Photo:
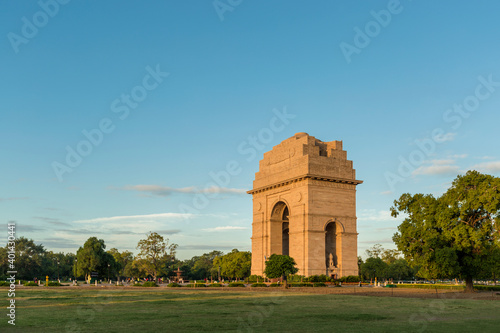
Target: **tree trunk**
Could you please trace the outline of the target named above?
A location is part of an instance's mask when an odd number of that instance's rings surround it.
[[[473,283],[473,279],[472,277],[468,277],[464,280],[466,281],[466,285],[465,292],[468,293],[472,293],[474,292]]]

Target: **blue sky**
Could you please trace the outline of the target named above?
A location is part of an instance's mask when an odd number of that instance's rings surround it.
[[[178,255],[182,259],[213,250],[251,250],[251,196],[247,194],[263,153],[298,132],[306,132],[323,141],[341,140],[363,184],[358,186],[357,200],[359,255],[376,243],[393,249],[392,237],[400,220],[389,217],[391,203],[404,192],[442,194],[458,174],[473,168],[500,177],[500,112],[500,28],[498,24],[499,3],[494,1],[471,2],[391,1],[352,2],[348,1],[144,1],[4,1],[0,5],[0,89],[2,96],[0,119],[0,212],[3,222],[16,221],[19,236],[31,237],[52,251],[75,252],[89,236],[104,238],[108,247],[134,251],[138,241],[149,231],[157,231],[179,245]]]

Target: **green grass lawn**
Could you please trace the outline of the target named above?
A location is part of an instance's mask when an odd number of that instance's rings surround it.
[[[177,290],[161,288],[142,289],[80,288],[71,289],[45,288],[34,289],[20,288],[16,291],[16,327],[9,325],[6,317],[7,289],[0,289],[3,312],[0,323],[0,332],[222,332],[227,331],[242,332],[498,332],[500,325],[500,301],[452,299],[424,299],[389,297],[374,297],[326,294],[322,295],[290,291],[286,292],[276,291],[202,290]]]

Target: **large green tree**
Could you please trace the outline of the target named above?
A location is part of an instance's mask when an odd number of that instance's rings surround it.
[[[119,252],[117,248],[113,248],[107,251],[107,252],[112,255],[115,261],[115,265],[112,267],[110,267],[110,274],[114,275],[118,280],[122,277],[128,276],[127,274],[133,261],[134,257],[132,252],[128,251]]]
[[[214,259],[217,257],[223,256],[223,252],[214,250],[208,253],[205,253],[201,256],[193,257],[194,261],[191,271],[195,279],[199,279],[212,278],[217,275],[217,270],[213,266]]]
[[[399,249],[411,264],[420,266],[419,275],[425,278],[451,278],[456,277],[463,278],[466,282],[466,291],[473,292],[473,279],[483,276],[494,269],[491,257],[497,253],[499,246],[500,206],[500,178],[482,174],[476,171],[469,171],[464,175],[456,178],[446,193],[436,198],[429,194],[404,194],[396,201],[391,209],[392,216],[397,217],[399,213],[403,213],[407,216],[398,228],[399,232],[394,235],[393,239]]]
[[[219,267],[220,267],[221,276],[232,279],[244,279],[250,275],[251,265],[251,253],[247,251],[238,251],[237,249],[233,249],[231,252],[223,256],[218,256],[214,258],[211,272],[214,274],[218,271]]]
[[[295,260],[291,257],[287,255],[272,254],[265,263],[265,268],[264,273],[267,277],[272,279],[277,278],[284,276],[292,275],[298,272]]]
[[[16,240],[15,255],[15,267],[17,272],[16,277],[20,279],[30,280],[34,277],[43,278],[49,273],[47,269],[46,260],[46,256],[47,252],[42,244],[37,245],[32,239],[28,239],[24,237],[20,237]]]
[[[147,236],[147,238],[139,241],[137,247],[141,251],[136,258],[141,270],[142,269],[150,275],[156,280],[158,275],[162,273],[166,265],[171,259],[175,257],[176,249],[178,245],[173,243],[169,245],[169,240],[155,232],[150,232]]]
[[[43,265],[46,271],[45,275],[49,275],[49,277],[55,279],[59,278],[63,280],[66,280],[74,277],[73,268],[75,257],[74,253],[69,253],[65,254],[61,252],[57,253],[51,251],[47,251],[45,255]]]
[[[90,237],[78,251],[77,251],[74,269],[76,276],[84,276],[86,281],[89,279],[92,272],[98,272],[99,276],[107,276],[108,269],[115,266],[116,264],[113,256],[105,251],[106,246],[104,240],[94,237]]]
[[[369,257],[361,266],[360,275],[365,279],[373,279],[375,278],[382,279],[387,277],[388,264],[378,257]]]

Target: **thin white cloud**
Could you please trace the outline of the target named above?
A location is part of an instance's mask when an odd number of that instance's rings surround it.
[[[73,228],[67,228],[53,231],[53,236],[71,240],[79,244],[83,244],[88,237],[93,236],[105,238],[108,248],[115,247],[123,248],[123,244],[132,244],[134,245],[150,231],[157,232],[163,236],[171,235],[176,237],[180,235],[182,231],[179,227],[188,220],[193,219],[197,216],[202,215],[173,213],[162,213],[158,214],[134,215],[122,216],[100,217],[90,219],[73,221],[72,224]]]
[[[225,231],[240,230],[244,230],[248,229],[247,227],[235,226],[219,226],[219,227],[203,229],[201,230],[208,232],[214,232]]]
[[[481,172],[490,173],[495,173],[500,172],[500,161],[494,161],[492,162],[488,162],[477,164],[471,167],[471,169],[476,170]]]
[[[393,244],[393,240],[389,238],[382,238],[384,239],[368,240],[364,240],[358,241],[358,244],[373,244],[373,245],[377,244],[381,244],[383,245],[389,243],[389,244]]]
[[[380,192],[381,195],[390,195],[394,193],[394,192],[389,190],[387,191]]]
[[[430,163],[434,165],[451,165],[455,163],[455,159],[437,159],[435,160],[431,160]]]
[[[203,188],[194,187],[174,188],[165,186],[155,185],[131,185],[121,188],[124,190],[130,190],[145,193],[156,196],[168,196],[174,193],[195,194],[199,193],[210,194],[222,193],[225,194],[245,194],[247,190],[245,189],[230,188],[214,186]]]
[[[186,213],[162,213],[158,214],[138,215],[123,216],[103,217],[84,220],[78,220],[73,223],[91,223],[114,222],[152,222],[152,221],[169,219],[170,220],[189,219],[194,217],[194,214]]]
[[[358,214],[358,221],[391,221],[395,219],[391,216],[391,211],[387,210],[386,210],[364,209],[366,210],[361,210]]]
[[[441,136],[439,142],[441,143],[445,142],[452,141],[454,140],[457,134],[458,133],[454,133],[450,132]]]
[[[434,165],[426,166],[421,166],[412,172],[412,175],[456,175],[460,172],[460,168],[458,166],[454,165],[448,165],[432,164]]]

